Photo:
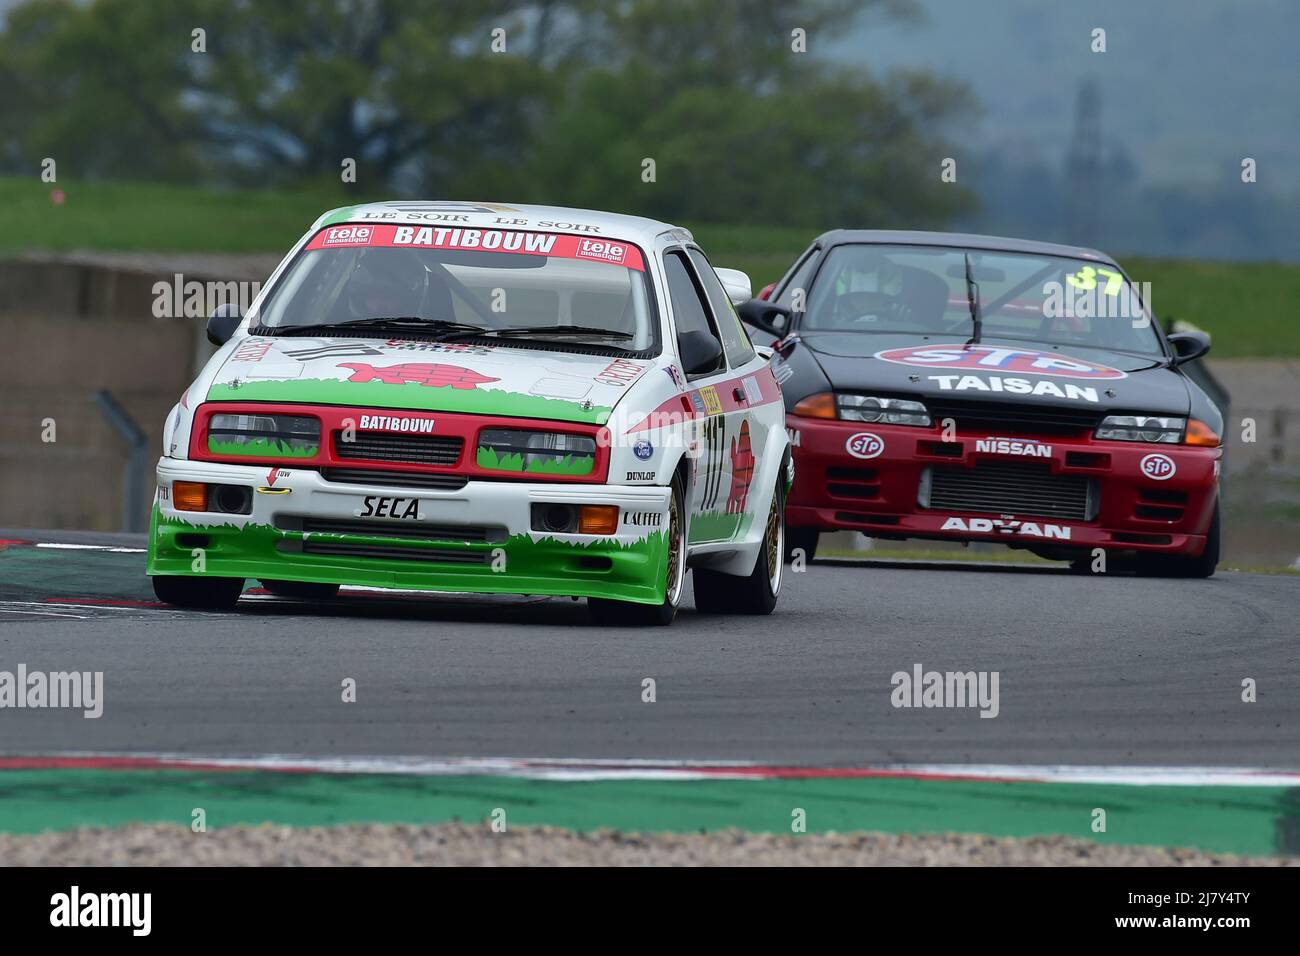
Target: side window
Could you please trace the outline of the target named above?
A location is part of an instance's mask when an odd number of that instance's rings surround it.
[[[753,347],[725,290],[709,262],[700,250],[692,248],[688,251],[713,309],[726,355],[732,368],[737,368],[753,360],[755,356]]]
[[[717,335],[710,322],[707,308],[683,254],[672,250],[664,255],[664,267],[676,328],[677,335],[692,331],[704,332],[717,339]]]

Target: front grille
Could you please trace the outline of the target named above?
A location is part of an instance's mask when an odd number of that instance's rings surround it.
[[[827,468],[827,493],[834,497],[843,498],[870,499],[878,497],[880,489],[878,474],[875,469],[836,467]]]
[[[419,548],[366,544],[335,540],[325,541],[308,538],[301,542],[301,553],[305,554],[443,563],[484,565],[492,558],[490,552]]]
[[[506,537],[505,529],[476,525],[437,525],[412,522],[394,522],[294,516],[279,516],[275,522],[277,529],[311,534],[356,535],[371,537],[397,538],[427,542],[457,542],[480,543],[500,541]]]
[[[344,441],[342,431],[335,431],[334,436],[335,457],[342,459],[359,459],[413,463],[431,466],[454,466],[459,460],[463,449],[464,439],[456,436],[431,436],[372,431],[357,431],[351,441]]]
[[[325,481],[368,485],[408,487],[439,490],[458,490],[467,484],[467,478],[461,475],[417,472],[387,471],[361,468],[323,467],[320,471]]]
[[[1044,406],[1026,403],[1015,403],[928,399],[926,405],[936,423],[951,418],[962,431],[989,431],[1001,435],[1018,436],[1065,435],[1094,431],[1101,419],[1100,412],[1075,408]]]
[[[1046,463],[981,461],[971,468],[934,467],[929,477],[928,499],[920,503],[931,510],[1041,516],[1077,520],[1090,520],[1094,512],[1091,480],[1085,477],[1065,474],[1052,474]]]
[[[1185,507],[1188,497],[1186,492],[1160,489],[1147,489],[1139,492],[1134,511],[1135,517],[1145,520],[1173,522],[1181,521],[1185,514]]]

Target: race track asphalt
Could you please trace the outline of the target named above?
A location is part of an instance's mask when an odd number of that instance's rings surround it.
[[[193,613],[155,607],[140,553],[35,547],[35,542],[76,542],[138,547],[140,538],[0,532],[0,670],[103,671],[105,704],[101,719],[66,710],[0,709],[0,754],[118,753],[490,756],[725,760],[824,765],[956,763],[1300,767],[1300,578],[1224,571],[1206,582],[1082,575],[1048,567],[824,561],[789,576],[776,614],[757,618],[705,617],[688,606],[671,630],[604,630],[589,624],[582,601],[352,595],[330,605],[304,606],[254,595],[232,613]],[[975,709],[895,709],[890,676],[918,664],[925,670],[999,672],[999,715],[983,720]],[[344,679],[356,681],[356,703],[341,701]],[[1244,679],[1255,681],[1257,701],[1242,701]],[[642,702],[646,678],[655,680],[655,702]]]

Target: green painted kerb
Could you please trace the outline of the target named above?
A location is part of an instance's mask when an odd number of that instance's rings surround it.
[[[165,516],[155,506],[150,531],[147,572],[151,574],[234,577],[499,594],[526,594],[607,598],[638,603],[660,603],[664,600],[667,554],[664,532],[655,531],[632,543],[603,537],[584,545],[519,533],[499,542],[419,541],[375,535],[311,533],[311,541],[400,549],[411,557],[381,557],[301,553],[304,533],[277,529],[266,524],[200,524]],[[202,551],[203,571],[195,571],[196,548]]]
[[[235,388],[228,384],[213,384],[207,396],[208,401],[242,401],[299,403],[454,412],[596,424],[605,424],[612,408],[497,389],[426,385],[419,382],[396,384],[375,381],[353,382],[337,379],[293,379],[287,380],[244,381]]]
[[[648,832],[688,832],[728,828],[790,834],[793,809],[806,810],[807,832],[878,831],[900,833],[968,832],[1016,837],[1058,834],[1114,844],[1175,846],[1254,855],[1294,854],[1299,851],[1300,803],[1294,790],[1273,787],[1145,786],[935,780],[895,778],[557,782],[508,777],[149,770],[54,769],[0,771],[0,830],[19,833],[143,822],[170,822],[189,827],[193,808],[204,807],[209,827],[274,823],[297,826],[376,823],[480,822],[501,806],[510,825],[554,825],[581,831],[603,828]],[[1106,833],[1092,832],[1093,808],[1106,809]]]

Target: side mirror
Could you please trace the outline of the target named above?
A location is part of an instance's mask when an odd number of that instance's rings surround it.
[[[226,303],[214,310],[208,320],[206,327],[206,334],[209,341],[213,344],[219,346],[224,345],[232,336],[243,320],[244,316],[236,303]]]
[[[687,376],[691,376],[713,371],[719,366],[723,353],[722,345],[714,336],[707,332],[695,330],[682,333],[678,337],[678,352],[684,370]]]
[[[747,274],[739,270],[724,268],[715,268],[715,272],[734,307],[739,306],[753,297],[752,282]]]
[[[1210,350],[1211,340],[1209,335],[1200,331],[1187,331],[1171,334],[1167,338],[1175,353],[1174,364],[1181,365],[1199,358],[1203,356]]]
[[[751,299],[738,306],[738,312],[742,321],[778,338],[784,337],[790,329],[792,312],[788,309],[760,299]]]

